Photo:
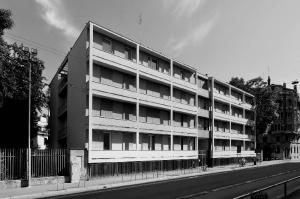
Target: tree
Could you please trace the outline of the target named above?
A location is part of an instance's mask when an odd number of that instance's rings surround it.
[[[256,113],[256,130],[257,134],[263,134],[268,133],[269,130],[272,123],[279,117],[278,110],[279,106],[277,102],[276,101],[278,97],[278,93],[270,88],[270,87],[267,82],[263,81],[264,80],[260,77],[259,77],[246,81],[243,78],[233,77],[229,83],[234,86],[243,90],[250,93],[255,96],[256,102],[256,107],[255,105]]]
[[[13,24],[12,15],[10,11],[4,9],[0,9],[0,97],[2,96],[2,107],[8,106],[9,103],[5,104],[10,100],[17,100],[26,102],[28,99],[29,81],[28,77],[29,71],[29,63],[26,59],[26,52],[23,51],[22,46],[18,46],[17,44],[9,44],[3,40],[4,30],[12,28]],[[32,78],[31,85],[31,99],[32,105],[31,109],[32,123],[31,122],[32,136],[36,133],[38,129],[37,123],[39,119],[38,116],[38,111],[41,111],[46,105],[47,98],[43,90],[45,86],[44,81],[46,79],[42,76],[42,72],[44,69],[43,61],[37,59],[37,62],[32,62],[31,73]],[[17,113],[19,111],[14,109],[14,105],[8,108],[13,112]],[[28,121],[27,117],[22,119]]]

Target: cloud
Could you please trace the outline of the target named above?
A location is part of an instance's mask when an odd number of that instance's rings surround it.
[[[191,45],[199,45],[209,34],[215,25],[217,18],[218,18],[216,14],[214,17],[207,21],[203,23],[202,23],[189,31],[185,36],[180,39],[176,39],[172,36],[168,41],[166,45],[168,49],[171,49],[171,53],[176,57],[180,55],[183,51],[186,46]]]
[[[169,9],[173,10],[170,12],[177,18],[185,17],[188,18],[192,16],[205,2],[207,0],[164,0],[164,5],[165,9],[169,10]]]
[[[65,13],[66,13],[63,7],[62,1],[56,0],[35,0],[37,4],[41,6],[43,10],[42,14],[42,18],[51,26],[62,31],[65,36],[75,38],[79,35],[79,30],[66,18]]]

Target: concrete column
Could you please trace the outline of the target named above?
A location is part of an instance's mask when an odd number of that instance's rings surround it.
[[[76,150],[70,149],[69,153],[70,165],[70,179],[71,183],[78,183],[83,178],[85,181],[86,177],[85,179],[87,172],[87,162],[86,155],[84,150]]]
[[[92,93],[91,84],[93,73],[93,25],[90,21],[89,23],[89,53],[88,57],[89,61],[89,91],[88,96],[89,101],[88,106],[89,104],[88,111],[88,119],[89,117],[88,124],[88,151],[91,151],[92,149],[92,113],[93,101],[93,97]],[[89,155],[88,157],[90,158]]]
[[[257,148],[257,144],[256,141],[257,143],[256,136],[256,109],[254,109],[254,126],[255,124],[254,133],[254,146],[255,150]],[[254,108],[256,105],[256,100],[254,97],[254,104],[253,102],[254,106],[253,104]]]
[[[213,159],[214,143],[214,106],[215,108],[214,99],[214,79],[212,76],[211,81],[211,93],[210,91],[211,99],[211,105],[212,109],[211,114],[211,132],[210,136],[211,142],[211,155],[212,161]],[[213,161],[211,163],[213,167]]]
[[[170,73],[171,78],[169,79],[171,79],[170,90],[170,94],[171,106],[170,117],[171,133],[170,143],[171,145],[171,150],[174,150],[173,139],[173,105],[174,107],[173,102],[173,61],[171,58],[170,63],[170,71],[171,75]]]
[[[137,65],[136,82],[137,97],[136,108],[137,125],[136,140],[136,148],[137,150],[141,150],[141,147],[139,143],[139,124],[140,126],[139,119],[139,94],[140,96],[139,91],[139,45],[137,45],[136,53],[138,54],[136,54],[137,60]]]

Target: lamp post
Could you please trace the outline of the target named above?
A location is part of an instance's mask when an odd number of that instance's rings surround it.
[[[36,59],[37,54],[37,50],[35,49],[31,49],[31,51],[29,51],[29,48],[22,45],[21,46],[21,50],[22,50],[24,54],[23,58],[25,62],[26,60],[29,68],[28,80],[29,82],[28,99],[28,141],[28,149],[27,168],[27,173],[28,187],[30,186],[31,178],[31,83],[32,79],[31,75],[32,69],[32,63],[37,63],[37,57]]]

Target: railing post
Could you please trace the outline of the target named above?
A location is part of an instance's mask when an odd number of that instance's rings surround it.
[[[284,185],[284,199],[287,199],[287,182],[285,182]]]

